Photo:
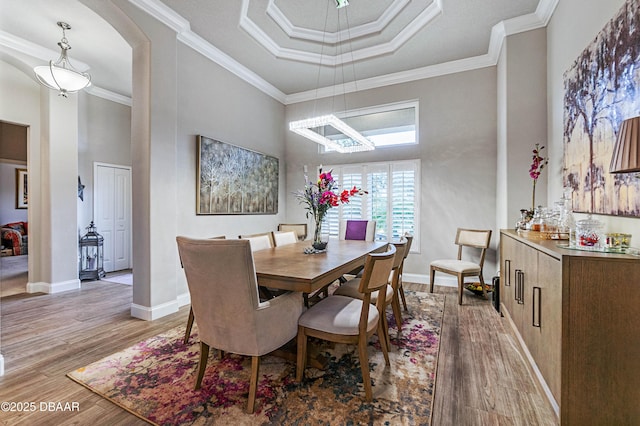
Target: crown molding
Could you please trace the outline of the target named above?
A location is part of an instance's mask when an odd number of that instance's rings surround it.
[[[93,96],[99,97],[107,100],[127,106],[132,107],[132,98],[127,96],[122,95],[94,85],[93,84],[83,90]]]
[[[255,73],[226,54],[192,31],[191,31],[189,22],[158,0],[128,0],[133,4],[159,21],[164,23],[176,32],[177,40],[196,51],[258,89],[282,103],[286,95]]]
[[[411,0],[399,0],[395,1],[383,12],[379,18],[374,21],[337,32],[327,32],[294,26],[273,0],[269,0],[266,10],[267,15],[291,38],[327,44],[335,44],[344,42],[382,32]],[[243,0],[241,20],[241,27],[243,22],[252,21],[248,16],[248,0]]]
[[[337,55],[330,55],[320,54],[288,48],[283,48],[274,41],[248,17],[249,0],[242,0],[240,23],[240,27],[272,54],[274,57],[284,59],[320,65],[321,64],[334,67],[362,60],[393,53],[425,26],[442,14],[442,0],[435,0],[420,13],[389,42]]]
[[[334,96],[338,93],[352,93],[357,91],[377,88],[445,75],[493,66],[497,64],[501,48],[507,36],[544,27],[546,26],[554,12],[559,0],[540,0],[535,13],[524,15],[500,22],[492,28],[490,40],[487,54],[410,70],[399,72],[349,83],[343,85],[329,86],[308,91],[287,95],[284,103],[286,105]]]
[[[343,85],[332,86],[286,95],[252,71],[242,65],[191,31],[188,22],[172,10],[157,0],[129,0],[129,1],[176,31],[179,40],[278,101],[286,105],[335,95],[337,89],[343,89],[348,93],[356,91],[376,88],[492,66],[496,65],[504,39],[509,35],[540,28],[546,26],[554,12],[559,0],[540,0],[536,12],[500,22],[492,28],[487,54],[367,79]],[[320,63],[320,56],[290,49],[281,49],[251,20],[242,21],[247,16],[248,0],[242,0],[241,24],[248,26],[253,33],[263,41],[269,39],[264,45],[266,49],[277,57],[291,59],[296,56],[302,62]],[[396,49],[412,36],[411,31],[418,31],[414,27],[425,19],[432,20],[442,13],[442,0],[435,0],[422,14],[406,27],[402,37],[396,41],[395,46],[391,42],[382,49],[361,50],[358,57],[355,52],[352,61],[388,53],[384,49]],[[335,62],[323,55],[321,63],[337,65],[340,57],[335,57]]]

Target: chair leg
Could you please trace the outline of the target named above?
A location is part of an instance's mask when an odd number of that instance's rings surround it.
[[[433,293],[434,288],[435,274],[435,270],[432,268],[430,268],[430,292]]]
[[[188,342],[191,333],[193,322],[194,324],[194,316],[192,308],[190,308],[185,334],[184,341],[182,342],[186,345]]]
[[[200,389],[204,373],[206,369],[207,362],[209,353],[209,345],[201,341],[200,344],[200,356],[197,375],[195,385],[195,390]]]
[[[260,356],[252,356],[252,364],[249,393],[246,412],[249,414],[253,414],[255,407],[255,403],[257,390],[258,380],[258,376],[260,361]]]
[[[459,296],[458,294],[459,301],[459,305],[462,305],[463,292],[464,288],[464,278],[462,275],[458,275],[458,288]]]
[[[378,330],[377,332],[381,347],[385,359],[385,363],[388,367],[390,364],[390,362],[388,353],[390,349],[388,326],[385,320],[385,324],[378,324]]]
[[[300,326],[298,327],[297,342],[297,353],[296,376],[296,381],[301,383],[304,371],[306,367],[307,349],[307,338],[304,327]]]
[[[380,316],[379,324],[378,329],[378,333],[382,332],[382,334],[378,336],[381,342],[381,347],[384,340],[387,350],[389,350],[390,346],[389,327],[385,309]]]
[[[372,390],[369,367],[368,363],[367,342],[367,337],[365,332],[359,338],[358,348],[364,387],[365,389],[365,397],[368,402],[372,401]]]
[[[403,323],[402,317],[399,300],[398,294],[395,294],[391,304],[397,326],[398,334],[400,334],[402,330],[402,321]]]
[[[405,295],[403,287],[402,282],[400,282],[398,288],[402,301],[403,305],[405,311],[408,312],[408,310]]]
[[[486,292],[485,285],[482,273],[480,273],[479,277],[482,289],[483,297],[486,298],[487,296]]]

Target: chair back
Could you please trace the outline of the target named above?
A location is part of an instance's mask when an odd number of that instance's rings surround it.
[[[414,236],[410,234],[408,232],[404,234],[404,237],[407,241],[407,247],[404,256],[405,260],[407,258],[411,248],[414,237]]]
[[[339,225],[339,240],[355,240],[374,241],[375,237],[376,221],[370,220],[342,220]]]
[[[479,265],[482,268],[485,259],[486,251],[489,246],[492,232],[491,230],[482,230],[458,228],[455,243],[459,246],[458,253],[458,260],[462,260],[462,251],[463,247],[469,247],[479,249],[481,250]]]
[[[396,249],[396,253],[394,259],[392,270],[391,284],[394,290],[397,290],[398,284],[402,271],[402,267],[405,257],[409,247],[409,243],[407,239],[403,238],[398,242],[393,243]]]
[[[306,223],[302,224],[278,224],[278,231],[282,232],[293,231],[295,232],[298,239],[301,240],[305,240],[307,236],[307,224]]]
[[[288,231],[284,232],[274,232],[273,234],[274,238],[275,246],[282,246],[295,243],[298,241],[298,237],[294,231]]]
[[[388,283],[390,274],[394,265],[397,250],[395,245],[389,244],[386,252],[378,253],[368,254],[366,258],[362,278],[359,284],[359,291],[365,295],[365,297],[370,298],[370,293],[383,289]],[[383,304],[386,291],[379,291],[378,301],[383,298]]]
[[[191,304],[198,327],[201,340],[209,345],[218,349],[236,353],[251,355],[256,343],[255,311],[260,307],[258,288],[250,244],[249,240],[195,239],[179,236],[176,238],[183,265],[191,298]]]
[[[239,239],[245,239],[250,241],[251,245],[251,250],[256,251],[275,247],[275,245],[272,231],[267,233],[239,235]]]

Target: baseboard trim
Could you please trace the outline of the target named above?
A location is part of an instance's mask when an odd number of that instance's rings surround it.
[[[131,305],[131,314],[133,317],[148,321],[152,321],[159,318],[169,315],[178,311],[179,305],[177,300],[172,301],[168,302],[162,304],[150,307],[134,304]]]
[[[49,294],[58,293],[71,290],[76,290],[81,288],[80,282],[79,278],[71,280],[53,283],[40,282],[30,283],[32,282],[27,283],[27,288],[26,286],[27,293],[47,293]]]
[[[188,293],[184,293],[177,296],[177,301],[178,307],[180,307],[188,305],[191,303],[190,300],[190,293],[186,292]]]
[[[430,285],[430,276],[427,274],[421,274],[403,273],[402,278],[404,282],[407,282]],[[443,276],[438,275],[434,284],[438,286],[453,287],[457,287],[457,279],[452,276],[441,275]]]

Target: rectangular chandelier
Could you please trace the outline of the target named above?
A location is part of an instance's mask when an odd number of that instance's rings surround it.
[[[328,148],[333,149],[341,153],[349,153],[375,150],[374,144],[364,136],[341,120],[332,114],[290,122],[289,127],[290,130]],[[323,135],[312,129],[321,128],[325,126],[330,126],[346,137],[343,138],[330,139]]]

